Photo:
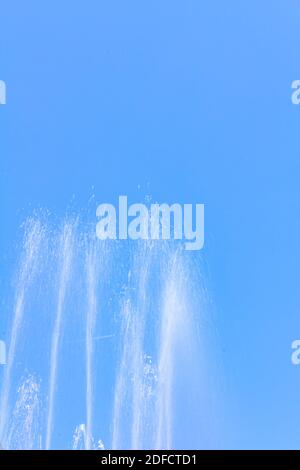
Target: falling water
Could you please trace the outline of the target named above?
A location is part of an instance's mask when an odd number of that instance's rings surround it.
[[[0,441],[5,445],[6,439],[5,439],[8,426],[9,400],[13,369],[15,363],[16,353],[19,338],[21,333],[24,311],[24,306],[26,302],[26,292],[31,282],[36,270],[40,253],[39,252],[44,232],[40,221],[35,219],[29,219],[25,225],[25,235],[22,250],[21,261],[16,290],[15,305],[12,321],[11,331],[9,344],[8,359],[3,380],[0,407]]]
[[[93,345],[93,339],[95,335],[95,327],[97,312],[97,277],[99,270],[99,263],[102,261],[97,258],[98,253],[95,246],[95,243],[91,243],[87,249],[86,264],[87,288],[87,308],[86,331],[86,419],[85,442],[85,449],[89,451],[92,447],[92,442],[93,430],[92,426],[93,422],[93,408],[94,394],[93,377],[94,379],[93,370],[93,354],[94,350]]]
[[[97,240],[92,229],[77,220],[65,220],[59,230],[36,218],[27,223],[16,292],[16,298],[12,321],[7,365],[2,377],[0,435],[6,448],[30,448],[119,449],[161,449],[184,448],[188,438],[195,447],[205,447],[211,435],[210,416],[214,405],[210,401],[211,382],[207,379],[212,369],[205,338],[209,335],[209,328],[205,314],[205,291],[191,254],[184,251],[179,244],[163,241],[129,241],[108,243]],[[32,332],[21,350],[18,346],[25,333]],[[22,354],[22,367],[17,367]]]
[[[143,365],[144,361],[143,345],[145,332],[145,319],[147,303],[147,284],[149,269],[149,265],[151,258],[151,246],[146,244],[141,247],[139,246],[133,257],[133,268],[129,275],[127,291],[122,309],[122,325],[121,329],[122,347],[122,351],[116,385],[113,420],[113,429],[112,448],[117,449],[124,444],[122,425],[123,413],[128,413],[128,401],[132,402],[131,432],[126,432],[126,434],[131,440],[131,447],[138,449],[140,441],[141,411],[144,398],[143,393],[144,371]]]
[[[176,365],[174,362],[176,357],[176,344],[179,340],[178,336],[184,334],[185,323],[189,321],[188,317],[187,304],[188,300],[186,295],[184,281],[184,269],[181,265],[176,252],[169,261],[169,275],[166,279],[166,284],[164,288],[163,297],[162,313],[160,335],[160,346],[158,364],[158,382],[157,405],[156,415],[157,419],[156,442],[155,448],[168,450],[172,449],[172,390],[174,369]]]
[[[18,389],[17,397],[18,397],[14,408],[8,436],[7,447],[12,449],[29,450],[41,447],[40,422],[40,399],[39,395],[40,389],[40,383],[33,376],[29,376],[22,381]]]
[[[53,331],[51,345],[50,371],[49,386],[49,402],[46,433],[46,449],[50,449],[53,428],[55,391],[57,383],[57,372],[59,361],[59,348],[62,331],[63,312],[66,293],[70,275],[73,251],[73,236],[74,224],[66,223],[63,228],[58,249],[61,254],[60,265],[57,306]]]
[[[73,439],[72,450],[81,450],[86,449],[86,439],[87,441],[86,434],[86,427],[84,423],[77,426],[76,427],[73,435]]]

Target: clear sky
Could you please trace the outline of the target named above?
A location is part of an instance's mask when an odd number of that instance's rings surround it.
[[[71,1],[3,0],[0,9],[0,78],[7,83],[7,105],[0,107],[1,208],[1,285],[5,284],[15,262],[12,248],[18,236],[20,223],[38,207],[46,208],[59,217],[70,207],[86,208],[92,194],[97,202],[116,202],[119,194],[125,194],[135,203],[150,194],[156,202],[204,203],[206,208],[204,260],[207,268],[207,284],[213,303],[213,313],[221,350],[224,387],[225,443],[227,447],[299,448],[300,394],[300,368],[291,365],[291,342],[300,337],[300,218],[300,159],[299,142],[300,108],[291,104],[291,82],[300,78],[299,38],[300,8],[297,0],[254,0],[250,2],[214,0],[152,0]]]

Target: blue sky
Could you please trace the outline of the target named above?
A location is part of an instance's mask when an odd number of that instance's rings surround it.
[[[96,202],[116,203],[119,194],[125,194],[135,203],[148,195],[158,202],[205,203],[206,210],[204,259],[221,354],[224,386],[224,434],[226,447],[298,448],[300,369],[291,365],[291,342],[300,336],[300,261],[299,238],[300,233],[299,145],[298,132],[300,108],[291,104],[291,82],[300,78],[299,43],[300,8],[297,0],[237,1],[126,1],[20,1],[10,0],[1,3],[0,60],[0,78],[7,83],[7,106],[0,106],[1,204],[1,285],[10,276],[15,262],[12,247],[17,239],[20,222],[36,208],[47,208],[59,218],[69,207],[85,209],[92,194]]]

